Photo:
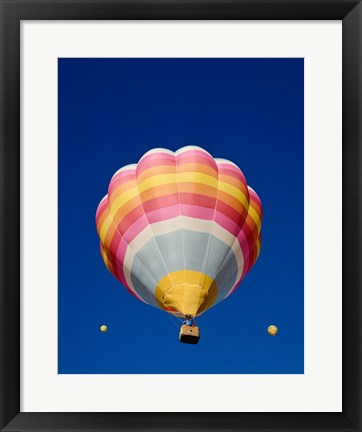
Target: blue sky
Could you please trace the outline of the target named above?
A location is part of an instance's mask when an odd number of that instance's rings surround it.
[[[59,123],[59,273],[58,296],[58,372],[63,374],[100,373],[304,373],[304,248],[304,205],[303,201],[304,167],[304,59],[58,59]],[[201,334],[199,345],[180,344],[178,340],[179,322],[164,312],[136,301],[107,270],[99,253],[99,240],[95,225],[95,212],[100,199],[106,194],[109,181],[115,171],[126,164],[135,163],[147,151],[157,146],[174,150],[187,145],[199,145],[216,157],[230,159],[242,169],[250,186],[257,191],[263,205],[264,217],[262,230],[263,242],[259,259],[239,287],[231,296],[198,318]],[[275,323],[280,331],[275,338],[268,335],[267,326]],[[103,323],[109,327],[107,333],[101,333],[99,328]]]

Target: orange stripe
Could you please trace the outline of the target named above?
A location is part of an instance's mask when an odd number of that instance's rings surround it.
[[[180,190],[176,189],[175,184],[162,185],[158,187],[149,189],[138,196],[134,197],[118,209],[114,218],[118,224],[120,215],[126,215],[130,212],[142,202],[146,202],[152,199],[157,198],[162,199],[162,197],[176,193],[189,193],[198,195],[202,195],[215,198],[218,192],[218,199],[223,202],[229,205],[234,209],[241,214],[245,214],[247,210],[241,202],[233,196],[223,191],[217,191],[215,188],[195,183],[180,183]],[[155,189],[158,191],[155,194]]]
[[[111,244],[113,239],[114,233],[115,235],[116,228],[115,224],[112,222],[109,227],[105,236],[104,242],[103,243],[106,248],[106,249],[110,250],[111,248]]]
[[[118,209],[117,210],[114,216],[114,220],[117,225],[130,213],[138,206],[140,205],[140,201],[139,196],[137,196],[130,200]]]
[[[151,167],[160,166],[175,166],[176,164],[175,158],[169,155],[164,155],[160,153],[158,155],[154,154],[147,157],[139,162],[137,166],[137,171],[138,175],[147,170]]]
[[[176,172],[176,166],[166,166],[168,165],[160,166],[156,166],[149,168],[138,175],[137,176],[137,180],[139,184],[144,180],[153,176],[164,174],[172,174],[188,172],[198,172],[206,174],[216,178],[218,177],[217,171],[209,166],[196,163],[189,163],[178,166]]]
[[[109,197],[113,200],[119,196],[122,193],[135,187],[137,184],[135,179],[133,179],[122,183],[120,179],[117,185],[112,183],[109,189]]]
[[[153,198],[157,197],[161,197],[165,195],[169,195],[178,192],[178,187],[177,183],[170,183],[172,184],[168,184],[162,185],[152,188],[146,190],[140,194],[140,198],[142,202],[147,201]],[[157,189],[157,193],[155,197],[155,193],[154,189]]]
[[[245,222],[249,228],[251,233],[252,233],[253,241],[256,242],[254,241],[258,238],[259,234],[257,226],[254,221],[252,217],[249,215],[248,215]],[[248,234],[244,227],[243,228],[243,229],[247,238],[248,238]]]
[[[142,202],[146,202],[155,198],[162,199],[162,197],[176,193],[186,193],[206,196],[215,198],[217,195],[219,200],[225,203],[244,216],[247,210],[241,202],[233,196],[224,191],[218,190],[216,188],[198,183],[188,182],[183,182],[181,183],[174,183],[157,186],[147,189],[138,196],[134,197],[128,201],[115,212],[114,219],[117,225],[128,214],[138,206]],[[251,204],[258,214],[261,212],[255,201],[251,201]],[[101,217],[99,221],[103,223],[107,215],[107,211]],[[112,195],[111,205],[117,197]],[[102,223],[98,223],[97,226],[101,227]]]
[[[138,183],[140,183],[144,180],[148,178],[156,175],[173,173],[174,175],[176,172],[176,167],[174,164],[173,166],[167,165],[156,165],[141,172],[141,173],[137,174],[137,179]]]
[[[105,207],[103,212],[102,213],[99,217],[96,226],[97,226],[97,230],[100,234],[101,228],[108,214],[108,207]]]
[[[248,209],[237,199],[233,196],[227,193],[228,192],[220,191],[219,189],[218,198],[218,199],[231,207],[240,214],[246,216],[247,212]]]
[[[250,201],[250,207],[252,207],[256,212],[259,216],[261,219],[262,215],[262,209],[258,202],[251,198]]]
[[[233,186],[234,186],[242,191],[243,191],[244,195],[247,195],[247,186],[243,182],[239,180],[234,177],[229,176],[229,175],[219,173],[219,181],[229,184]]]
[[[179,192],[194,193],[207,196],[214,197],[217,195],[217,189],[211,186],[208,186],[200,183],[188,182],[180,182],[182,183],[178,183],[179,191]]]
[[[133,198],[126,203],[117,210],[114,219],[117,225],[131,212],[137,207],[143,203],[151,200],[156,198],[161,199],[166,196],[178,193],[177,184],[166,184],[168,185],[163,185],[153,188],[147,190]],[[157,192],[155,194],[155,188]]]
[[[181,164],[177,166],[177,171],[178,173],[189,172],[199,172],[204,173],[217,179],[218,175],[217,171],[211,167],[210,166],[198,163],[184,163],[186,164]]]

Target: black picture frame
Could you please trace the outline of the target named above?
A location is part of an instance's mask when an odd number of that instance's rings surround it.
[[[0,151],[1,206],[0,227],[0,294],[0,431],[178,431],[297,431],[361,431],[362,348],[361,337],[361,192],[361,150],[362,76],[361,72],[362,48],[362,9],[360,1],[338,0],[171,0],[0,0],[1,28]],[[204,19],[211,20],[248,19],[342,20],[343,44],[343,199],[343,354],[343,407],[341,413],[39,413],[20,413],[20,231],[20,20],[104,20],[108,19]]]

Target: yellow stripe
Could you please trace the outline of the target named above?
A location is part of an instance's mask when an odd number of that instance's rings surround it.
[[[108,215],[105,220],[101,228],[99,235],[102,242],[104,245],[105,240],[108,230],[111,225],[113,220],[111,216],[109,215]]]
[[[246,209],[248,206],[248,202],[246,197],[241,190],[225,182],[218,182],[218,180],[213,177],[203,173],[195,172],[183,172],[185,173],[165,174],[158,175],[148,178],[139,184],[138,187],[134,187],[119,195],[111,204],[111,208],[110,210],[112,215],[116,214],[117,210],[127,202],[135,197],[139,194],[151,188],[167,184],[186,183],[192,182],[216,188],[218,188],[234,197],[242,203]]]
[[[199,183],[216,188],[218,187],[218,180],[214,177],[203,173],[197,172],[182,172],[184,173],[179,173],[177,174],[179,183],[180,182],[192,182]]]
[[[256,260],[259,256],[261,247],[260,238],[258,238],[256,244],[257,251],[256,258]]]
[[[248,212],[250,216],[251,216],[255,223],[257,227],[258,231],[259,233],[261,229],[261,220],[259,215],[255,210],[254,208],[250,206]]]
[[[110,270],[109,267],[108,257],[106,252],[105,251],[104,247],[102,247],[102,258],[108,270]]]
[[[110,213],[114,216],[117,212],[117,210],[129,201],[139,195],[138,189],[139,188],[135,187],[119,195],[111,205],[110,208]]]
[[[132,185],[135,185],[136,183],[136,178],[132,178],[132,179],[125,182],[120,183],[112,192],[111,195],[116,194],[117,194],[117,191],[121,189],[126,190],[130,189]],[[111,182],[112,186],[113,188],[113,184]]]
[[[248,201],[246,197],[241,190],[227,183],[219,181],[219,190],[220,190],[227,193],[231,195],[243,204],[245,208],[248,208]]]
[[[215,178],[202,173],[192,172],[185,172],[187,173],[173,174],[164,174],[151,177],[145,180],[138,185],[138,187],[135,187],[119,195],[111,204],[110,211],[112,215],[115,215],[118,209],[128,201],[143,192],[153,187],[169,184],[175,184],[179,182],[192,182],[199,183],[217,188],[218,182]]]
[[[156,187],[160,185],[177,183],[186,182],[192,182],[199,183],[217,188],[218,182],[215,178],[206,174],[197,172],[186,172],[182,173],[177,173],[156,175],[145,180],[138,185],[139,193],[141,193],[148,189],[152,187]]]

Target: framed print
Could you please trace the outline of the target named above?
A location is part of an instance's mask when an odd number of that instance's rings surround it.
[[[6,0],[1,2],[1,149],[2,153],[1,278],[1,430],[279,430],[360,430],[360,244],[360,108],[361,6],[359,2],[225,2],[130,2],[72,1],[19,2]]]

